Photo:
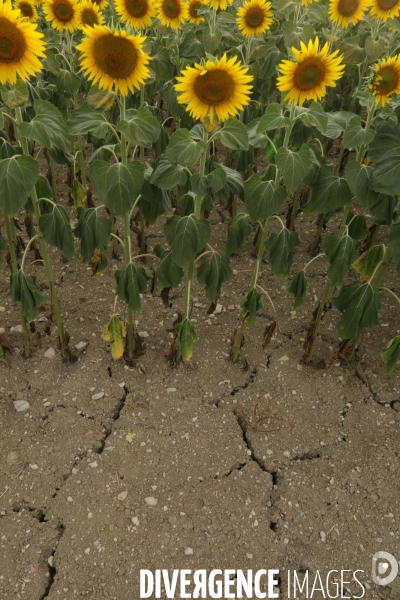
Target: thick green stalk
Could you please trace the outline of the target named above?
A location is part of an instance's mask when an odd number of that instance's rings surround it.
[[[256,287],[259,272],[265,248],[264,247],[264,243],[269,230],[270,218],[265,221],[263,225],[260,224],[260,228],[257,257],[253,272],[251,281],[249,291]],[[246,319],[243,319],[241,325],[238,335],[234,352],[233,357],[233,362],[236,362],[238,358],[247,322]]]
[[[125,267],[127,267],[131,262],[131,248],[130,225],[130,211],[124,215],[124,238],[125,243],[124,247]],[[128,350],[128,357],[131,361],[134,356],[134,339],[133,316],[133,311],[127,306],[127,328]],[[125,166],[127,163],[127,144],[124,136],[121,132],[121,156],[122,162]],[[120,120],[122,121],[126,118],[125,97],[120,96]]]
[[[184,321],[189,318],[190,302],[190,297],[195,264],[195,257],[189,262],[188,268],[187,281],[186,285],[182,320]],[[204,129],[203,140],[207,147],[203,151],[200,159],[199,174],[202,176],[205,172],[205,168],[207,153],[208,132]],[[199,219],[201,214],[201,207],[203,199],[203,196],[199,195],[196,195],[194,206],[194,214],[196,219]]]
[[[10,218],[8,214],[4,212],[4,217],[8,242],[11,261],[11,265],[13,274],[16,274],[18,271],[18,266],[15,247],[15,243],[14,230],[12,218]],[[30,346],[29,337],[28,333],[26,320],[23,314],[22,309],[21,303],[19,302],[19,307],[20,317],[24,341],[25,354],[28,358],[30,355]]]
[[[67,353],[65,347],[65,336],[63,324],[57,296],[54,283],[47,245],[43,237],[40,237],[41,250],[50,292],[50,297],[54,313],[60,341],[61,351],[63,359],[67,359]],[[36,220],[38,225],[41,214],[40,211],[39,202],[35,187],[33,187],[31,193],[31,197],[34,209]],[[24,155],[29,155],[28,149],[27,140],[21,136],[21,143]],[[18,125],[22,122],[22,115],[21,108],[17,106],[16,113]]]

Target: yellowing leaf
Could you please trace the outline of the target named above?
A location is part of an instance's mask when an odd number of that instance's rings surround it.
[[[103,339],[111,343],[111,351],[112,357],[116,360],[122,357],[124,350],[124,341],[123,341],[126,336],[126,330],[123,322],[114,314],[108,323],[104,325],[103,330]]]
[[[378,246],[374,246],[370,248],[360,256],[360,258],[352,264],[353,268],[360,274],[360,283],[365,283],[369,281],[373,275],[379,263],[383,260],[385,253],[385,248],[382,244]]]
[[[71,195],[74,201],[74,207],[76,211],[81,207],[84,207],[85,203],[87,199],[87,194],[86,190],[82,184],[75,178],[71,187]]]

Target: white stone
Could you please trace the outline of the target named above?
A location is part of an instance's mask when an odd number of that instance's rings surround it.
[[[51,359],[55,356],[55,350],[53,348],[49,348],[44,354],[45,357]]]
[[[279,360],[280,362],[284,362],[289,361],[289,357],[286,355],[282,356]]]
[[[177,391],[177,389],[172,387],[171,388],[167,388],[167,393],[172,393]]]
[[[139,335],[141,338],[145,338],[149,337],[149,333],[146,331],[141,331],[140,333],[139,331]]]
[[[0,312],[5,312],[5,307],[1,306],[0,307]]]
[[[146,497],[145,500],[145,502],[148,506],[153,507],[157,505],[158,501],[156,498],[152,497]]]
[[[101,392],[97,393],[93,395],[92,396],[92,400],[98,400],[104,397],[104,392]]]
[[[37,464],[35,463],[33,463],[29,465],[32,470],[37,470],[39,468]]]
[[[218,314],[222,313],[223,308],[222,304],[217,303],[215,310],[214,309],[214,314]]]
[[[10,332],[15,332],[22,333],[22,325],[18,325],[10,328]]]
[[[132,524],[136,526],[139,526],[139,521],[138,517],[132,517],[131,520]]]
[[[91,463],[89,463],[89,465],[91,468],[95,468],[98,467],[98,463],[95,461]]]
[[[18,400],[13,402],[15,409],[18,412],[23,412],[29,409],[30,407],[30,405],[28,401],[24,400]]]
[[[189,547],[185,549],[185,555],[193,555],[194,552],[192,548]]]
[[[83,341],[81,341],[75,345],[75,349],[78,351],[82,351],[83,350],[87,347],[88,343]]]
[[[129,492],[125,491],[118,494],[118,497],[117,497],[119,501],[124,501],[127,497],[128,493]]]

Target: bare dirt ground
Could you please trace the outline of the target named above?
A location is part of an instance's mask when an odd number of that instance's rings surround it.
[[[172,370],[163,356],[172,341],[169,330],[182,304],[182,289],[171,293],[171,307],[165,309],[158,294],[144,294],[142,315],[134,315],[147,349],[134,368],[113,360],[100,333],[114,306],[114,270],[123,264],[109,256],[109,267],[95,278],[79,257],[65,263],[58,252],[50,251],[58,292],[72,348],[81,341],[87,344],[74,364],[64,365],[58,352],[54,325],[48,337],[43,331],[46,319],[40,315],[36,325],[42,336],[42,347],[33,345],[33,356],[26,361],[18,351],[0,366],[0,599],[55,600],[91,599],[128,600],[139,598],[139,569],[280,569],[280,597],[287,598],[287,569],[327,574],[330,569],[365,570],[359,577],[366,588],[365,599],[395,600],[400,599],[400,577],[386,587],[374,585],[371,574],[371,555],[382,549],[400,559],[399,429],[400,419],[400,370],[386,378],[379,355],[384,345],[399,326],[398,308],[390,298],[383,297],[382,326],[365,332],[356,361],[343,365],[335,359],[325,371],[301,364],[302,345],[310,317],[323,286],[326,264],[316,260],[309,268],[311,294],[301,309],[290,311],[291,298],[285,291],[286,281],[274,277],[265,261],[260,281],[275,303],[279,328],[264,351],[260,344],[264,327],[273,320],[273,310],[266,302],[255,325],[249,326],[240,362],[234,366],[228,357],[231,334],[240,322],[238,306],[250,280],[253,235],[232,262],[235,277],[221,289],[222,313],[209,317],[202,288],[195,284],[193,314],[198,335],[192,367],[182,364]],[[22,349],[22,334],[10,328],[18,326],[18,312],[8,296],[8,268],[4,259],[0,265],[0,325],[16,349]],[[325,358],[338,343],[336,325],[339,315],[332,307],[325,316],[315,356]],[[299,216],[296,226],[304,242],[293,266],[293,273],[311,258],[307,250],[315,232],[309,217]],[[230,218],[221,205],[211,216],[215,248],[222,250]],[[162,239],[162,220],[150,229],[149,250]],[[37,262],[28,269],[47,293],[42,267]],[[29,410],[16,413],[13,401],[28,400]],[[360,588],[347,584],[348,597],[360,596]],[[386,282],[399,294],[398,281],[391,273]],[[50,347],[56,350],[53,359],[43,356]],[[312,598],[326,597],[317,590]]]

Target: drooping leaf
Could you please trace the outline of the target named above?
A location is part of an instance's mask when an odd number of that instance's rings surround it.
[[[352,217],[350,222],[348,226],[348,233],[353,240],[360,240],[366,237],[369,233],[364,215],[356,215]]]
[[[345,179],[340,178],[335,175],[331,166],[323,164],[320,168],[317,176],[312,185],[308,200],[303,209],[303,213],[315,212],[325,214],[334,211],[343,207],[352,199],[353,195]]]
[[[190,138],[189,130],[182,128],[173,133],[166,150],[166,156],[171,164],[178,164],[189,167],[197,163],[203,151],[206,147],[205,143],[201,141],[197,142]]]
[[[121,163],[116,163],[111,165],[104,161],[96,161],[91,165],[90,172],[90,179],[94,188],[99,195],[103,203],[122,217],[131,210],[137,195],[142,187],[144,179],[144,165],[139,161],[135,161],[130,163],[126,166]]]
[[[24,206],[31,191],[38,179],[39,175],[39,166],[36,160],[28,156],[15,155],[14,157],[4,159],[0,161],[0,208],[4,210],[8,215],[13,216]]]
[[[261,121],[261,117],[252,121],[246,126],[247,128],[249,140],[249,145],[254,148],[266,148],[270,143],[269,137],[262,132],[258,132],[258,128]]]
[[[239,120],[234,118],[230,118],[225,123],[223,128],[218,133],[217,138],[228,148],[235,150],[247,150],[249,146],[248,132],[245,125]]]
[[[392,254],[393,262],[395,266],[397,272],[400,276],[400,223],[396,223],[391,225],[390,229],[389,238],[389,244],[388,244]]]
[[[82,103],[79,107],[72,112],[67,122],[67,125],[70,135],[84,135],[90,132],[94,134],[97,138],[101,139],[105,137],[108,131],[109,127],[107,120],[104,114],[94,109],[87,103]]]
[[[154,252],[160,259],[155,275],[155,281],[154,288],[157,292],[170,287],[177,288],[181,284],[183,277],[183,269],[174,262],[172,256],[172,251],[169,249],[165,249],[161,246],[157,244],[154,248]]]
[[[276,129],[283,128],[288,126],[290,122],[288,117],[284,117],[282,113],[282,106],[276,103],[272,103],[267,106],[265,113],[261,118],[259,124],[257,128],[257,133],[265,132]]]
[[[30,122],[24,122],[20,124],[19,129],[22,136],[26,138],[37,142],[46,148],[55,147],[67,153],[70,153],[70,141],[68,131],[61,113],[53,104],[44,100],[35,100],[34,105],[35,115]]]
[[[21,302],[22,313],[28,322],[32,322],[36,317],[38,313],[38,308],[43,302],[44,296],[36,286],[36,277],[27,275],[22,271],[20,269],[17,273],[13,273],[10,277],[10,297],[15,303]]]
[[[312,102],[309,109],[302,109],[301,113],[301,119],[304,124],[308,127],[316,127],[321,133],[325,134],[328,124],[328,117],[323,108],[322,109],[322,105],[316,102]]]
[[[341,134],[346,128],[350,120],[350,119],[354,117],[354,113],[346,111],[339,111],[337,112],[333,112],[327,113],[328,122],[325,134],[328,138],[334,139],[338,138]]]
[[[106,249],[110,239],[111,229],[111,222],[109,218],[99,217],[95,208],[83,209],[78,209],[78,223],[73,232],[75,236],[81,239],[81,254],[86,263],[90,265],[91,257],[97,248],[102,251]]]
[[[273,271],[276,276],[281,276],[288,277],[290,268],[292,263],[294,249],[301,243],[300,235],[296,232],[290,231],[285,227],[278,233],[274,232],[269,234],[265,242],[265,248]]]
[[[295,296],[294,300],[290,308],[294,309],[300,307],[303,303],[308,293],[309,283],[304,270],[302,270],[295,274],[290,283],[286,287],[286,291],[287,291]]]
[[[214,190],[216,197],[224,200],[228,198],[230,192],[234,193],[243,199],[244,188],[244,184],[242,175],[238,172],[230,168],[223,165],[219,165],[217,169],[222,169],[225,173],[226,178],[224,186],[219,190]]]
[[[177,337],[175,338],[175,342],[178,346],[179,352],[184,361],[188,361],[191,359],[193,352],[193,344],[198,338],[193,325],[187,317],[182,323],[177,323],[174,327],[177,333]]]
[[[140,313],[142,310],[140,298],[140,294],[146,291],[147,287],[147,283],[153,276],[145,268],[136,266],[132,262],[122,269],[115,271],[115,276],[117,283],[116,290],[116,294],[119,298],[127,303],[129,309]]]
[[[303,144],[303,146],[296,152],[290,150],[282,147],[278,149],[275,157],[275,161],[283,177],[284,183],[287,189],[293,194],[304,180],[311,168],[311,159],[309,147],[307,144]]]
[[[228,237],[225,248],[225,253],[229,255],[238,251],[252,232],[252,227],[247,221],[247,213],[238,213],[231,225],[229,229]]]
[[[141,197],[137,205],[141,212],[144,218],[150,225],[154,224],[158,217],[165,213],[166,211],[170,210],[171,206],[169,199],[165,191],[145,180],[141,189]]]
[[[16,82],[9,90],[7,87],[3,86],[0,87],[1,96],[4,103],[8,108],[13,109],[19,106],[23,105],[27,102],[29,98],[29,94],[26,83],[21,79],[17,78]]]
[[[385,255],[385,249],[383,245],[378,245],[370,248],[359,257],[359,259],[352,264],[353,268],[360,274],[360,282],[363,283],[370,281],[371,278],[380,262],[382,261]]]
[[[396,200],[393,196],[375,191],[371,187],[374,174],[374,170],[371,166],[361,165],[356,161],[350,161],[346,168],[346,176],[351,190],[361,204],[370,211],[374,218],[379,222],[391,225],[393,218],[396,204]]]
[[[176,186],[184,186],[187,180],[187,172],[183,166],[176,164],[171,164],[166,156],[162,155],[156,167],[153,171],[149,182],[165,190],[169,190]]]
[[[116,96],[115,92],[106,90],[100,90],[96,85],[92,85],[88,93],[87,97],[87,101],[90,106],[96,110],[106,110],[110,109],[114,102]]]
[[[353,149],[362,145],[368,144],[374,139],[375,135],[375,131],[371,129],[367,130],[361,127],[361,119],[359,116],[355,115],[349,122],[343,136],[343,143],[344,147],[349,149]]]
[[[71,196],[74,201],[74,207],[76,211],[80,208],[83,208],[85,203],[87,199],[87,193],[85,188],[80,181],[75,178],[72,183],[71,188]]]
[[[376,326],[380,325],[378,313],[381,307],[381,300],[379,295],[368,282],[363,284],[346,284],[341,287],[331,299],[332,304],[343,314],[337,326],[338,333],[341,339],[356,339],[359,330],[364,328]]]
[[[394,336],[385,346],[382,353],[382,357],[384,361],[385,365],[385,370],[388,376],[392,374],[397,364],[400,359],[400,336]]]
[[[370,186],[374,191],[390,195],[400,195],[400,180],[399,175],[400,153],[400,126],[394,127],[386,126],[377,131],[375,138],[369,147],[368,156],[373,162],[375,167],[371,178],[371,182]]]
[[[206,244],[210,236],[210,224],[208,220],[204,219],[196,219],[191,216],[186,216],[182,217],[174,215],[167,218],[164,228],[164,232],[171,249],[174,262],[181,267],[190,262],[194,257]]]
[[[205,285],[206,298],[212,303],[216,302],[217,295],[220,285],[229,280],[232,276],[232,270],[229,264],[229,259],[228,255],[221,255],[214,251],[213,250],[210,257],[199,265],[197,271],[197,279],[200,284]]]
[[[71,227],[68,215],[64,207],[57,204],[51,204],[51,211],[41,215],[39,219],[39,228],[46,242],[51,245],[59,249],[66,258],[73,258],[74,254],[74,248]]]
[[[325,253],[330,264],[329,265],[327,273],[332,286],[335,286],[341,284],[347,271],[349,265],[353,263],[356,257],[359,244],[349,236],[345,235],[341,237],[333,235],[325,235],[323,242],[323,252]]]
[[[243,298],[240,306],[241,310],[241,316],[245,319],[247,323],[255,323],[257,315],[257,311],[261,309],[263,305],[261,293],[254,287],[247,292]]]
[[[263,181],[259,175],[254,175],[244,183],[244,189],[245,203],[251,219],[253,223],[273,215],[280,207],[284,201],[286,196],[286,191],[282,188],[275,188],[271,181]]]
[[[110,342],[112,358],[116,360],[122,357],[124,352],[124,339],[126,336],[126,330],[123,322],[114,314],[111,318],[109,322],[104,325],[103,330],[103,340]]]
[[[137,110],[131,110],[127,111],[126,118],[118,123],[117,130],[122,132],[130,143],[147,148],[150,148],[154,142],[156,142],[160,134],[160,125],[157,119],[150,111],[145,108],[140,108]]]

